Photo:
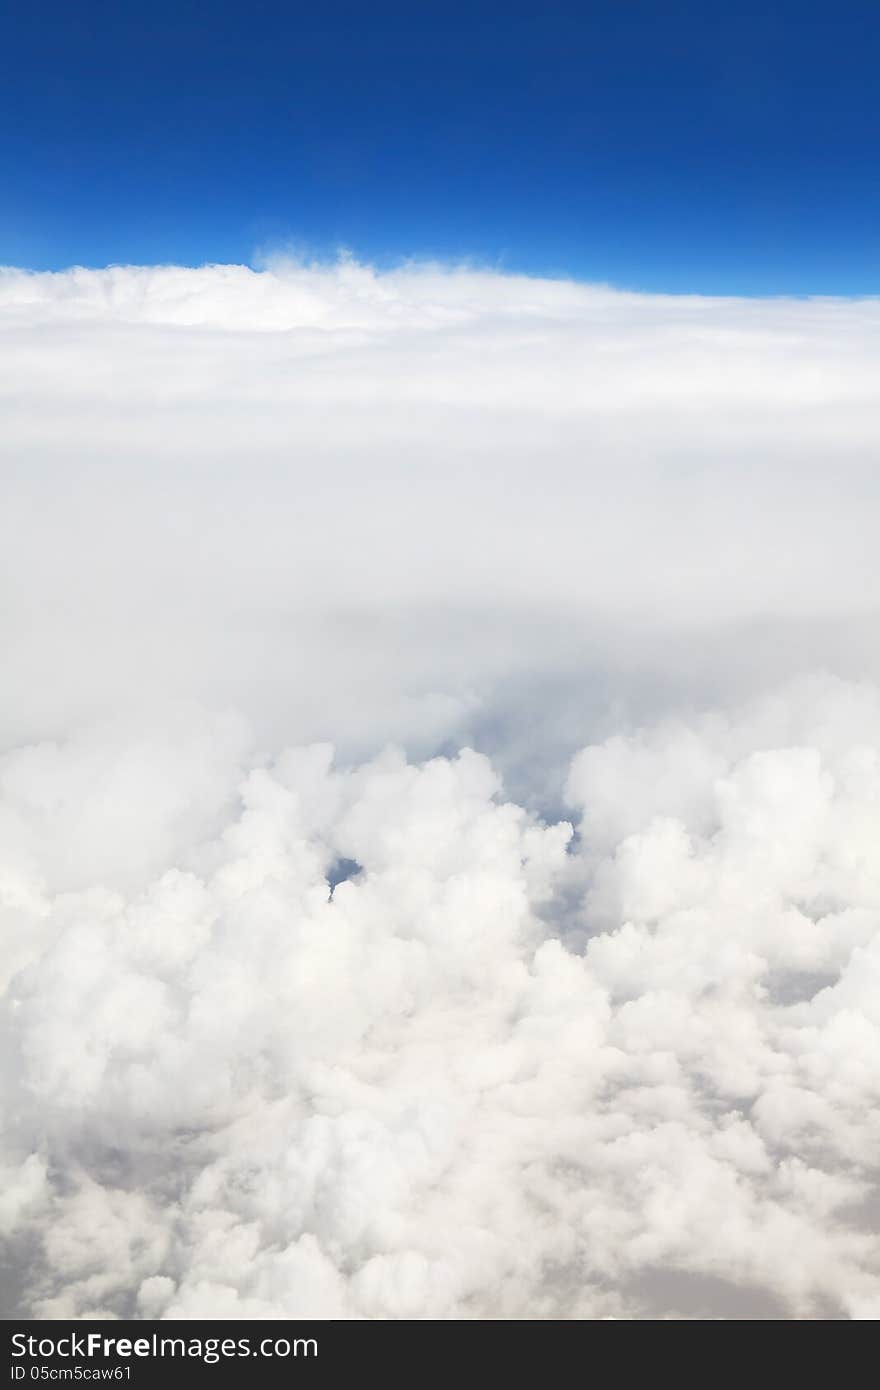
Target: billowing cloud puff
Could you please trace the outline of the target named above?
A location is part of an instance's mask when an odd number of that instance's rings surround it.
[[[877,306],[660,299],[482,273],[414,268],[383,275],[347,263],[331,269],[118,270],[0,278],[10,506],[3,533],[9,683],[0,729],[1,1234],[8,1247],[6,1310],[44,1317],[876,1317],[880,1311],[878,1144],[880,1137],[880,714],[870,582],[874,565]]]
[[[7,1053],[4,1223],[33,1251],[24,1302],[40,1317],[110,1313],[162,1316],[874,1316],[880,1289],[875,1221],[880,1068],[880,874],[874,849],[880,824],[880,694],[827,679],[797,687],[739,713],[612,738],[577,755],[566,788],[576,824],[544,825],[503,798],[488,760],[470,751],[414,765],[393,749],[356,768],[336,769],[328,746],[291,749],[266,766],[236,762],[239,731],[193,718],[115,768],[111,797],[90,740],[12,755],[3,767],[3,788],[28,855],[5,870],[6,927],[17,963],[4,1000]],[[96,844],[113,844],[119,869],[92,884],[57,850],[72,838],[61,788],[74,795]],[[149,767],[162,769],[163,802],[152,802],[152,838],[119,807],[137,801]]]

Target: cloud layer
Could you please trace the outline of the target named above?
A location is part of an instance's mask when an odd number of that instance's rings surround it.
[[[464,702],[517,671],[517,681],[591,662],[606,672],[639,661],[669,682],[668,640],[698,641],[714,672],[719,625],[866,619],[874,611],[880,309],[877,302],[747,301],[637,296],[559,282],[417,267],[383,275],[347,262],[331,269],[163,268],[0,276],[0,380],[6,496],[0,539],[12,597],[6,611],[13,686],[7,701],[10,738],[64,733],[73,719],[171,695],[232,704],[273,724],[273,734],[352,739],[367,754],[377,735],[409,739],[432,697]]]
[[[6,1307],[38,1317],[145,1316],[872,1318],[880,1311],[877,1168],[880,1060],[880,719],[875,602],[878,304],[667,299],[472,271],[414,267],[383,275],[345,262],[333,268],[167,268],[0,275],[0,374],[9,505],[2,527],[8,677],[0,723],[0,875],[3,1045],[0,1228],[8,1244]]]

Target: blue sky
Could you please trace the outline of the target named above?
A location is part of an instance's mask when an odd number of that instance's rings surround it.
[[[269,2],[44,3],[15,1],[4,9],[0,82],[0,262],[42,268],[127,262],[253,261],[259,251],[287,247],[321,257],[341,246],[381,263],[407,256],[473,259],[507,269],[575,276],[652,290],[734,293],[873,293],[880,279],[880,101],[880,17],[875,3],[617,0],[613,3],[405,3]]]

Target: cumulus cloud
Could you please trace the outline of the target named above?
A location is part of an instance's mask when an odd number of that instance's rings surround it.
[[[875,1317],[880,1311],[877,1168],[880,1060],[880,709],[872,589],[880,310],[876,304],[659,298],[467,270],[411,267],[384,274],[347,262],[329,268],[167,268],[0,275],[0,373],[9,504],[2,526],[8,680],[0,727],[0,921],[3,930],[0,1231],[8,1247],[7,1309],[43,1317]]]

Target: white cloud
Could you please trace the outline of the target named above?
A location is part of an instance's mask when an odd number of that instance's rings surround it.
[[[675,661],[718,663],[711,638],[720,623],[831,621],[874,613],[880,311],[876,301],[750,301],[647,297],[558,282],[417,267],[383,275],[350,263],[327,269],[129,269],[49,275],[0,274],[0,384],[6,482],[0,544],[13,601],[6,609],[11,685],[6,737],[31,740],[138,698],[189,696],[245,709],[282,739],[294,731],[372,749],[377,736],[415,739],[428,702],[436,717],[423,751],[430,751],[443,719],[471,713],[472,698],[516,672],[580,669],[583,647],[605,672],[645,652],[644,666],[670,680],[669,638],[688,642]],[[768,643],[774,663],[800,639],[792,630]],[[863,662],[864,634],[855,635],[843,659]],[[837,629],[821,639],[837,657]]]
[[[221,267],[0,275],[0,374],[10,508],[2,530],[8,679],[0,731],[0,929],[3,933],[2,1220],[24,1272],[20,1306],[37,1316],[289,1316],[875,1317],[880,1293],[877,1241],[880,712],[873,601],[878,305],[664,299],[483,273],[415,267],[381,276],[348,262],[330,269]]]

